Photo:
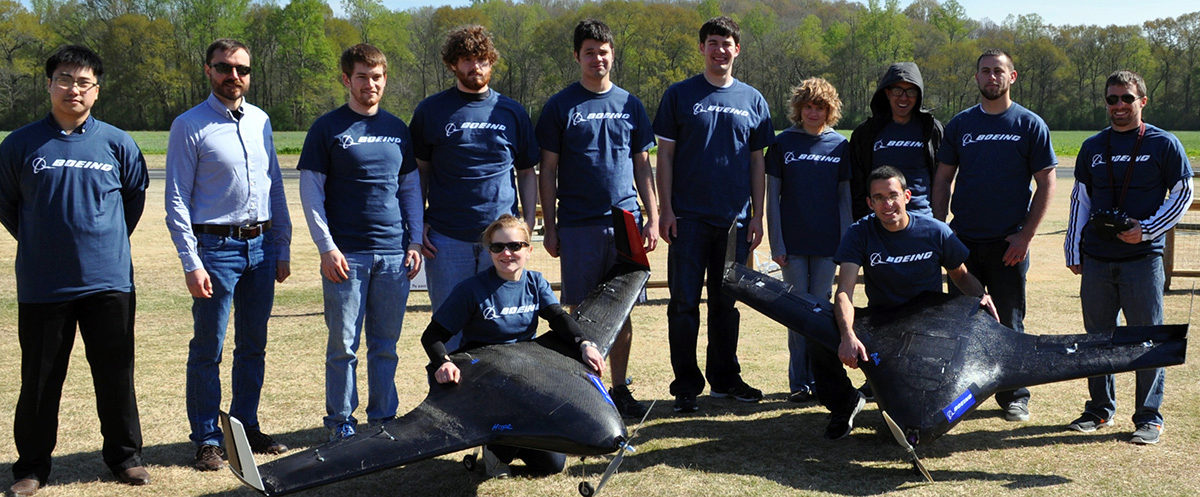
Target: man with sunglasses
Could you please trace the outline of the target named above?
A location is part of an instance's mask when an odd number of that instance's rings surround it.
[[[954,216],[949,225],[970,251],[966,266],[984,285],[992,296],[1002,324],[1020,333],[1024,332],[1026,274],[1029,267],[1029,248],[1037,229],[1044,217],[1053,193],[1057,161],[1051,143],[1049,130],[1041,117],[1010,99],[1010,86],[1018,78],[1011,56],[1002,50],[988,49],[977,58],[975,79],[981,94],[980,103],[959,113],[946,125],[943,140],[937,152],[938,165],[932,189],[932,211],[935,218],[944,221],[952,208]],[[1029,420],[1029,390],[1023,387],[1015,390],[997,392],[995,397],[1007,421],[1016,422]],[[1031,181],[1036,183],[1036,194],[1030,187]],[[957,288],[950,286],[951,293],[957,293]],[[951,200],[951,183],[955,187]]]
[[[100,57],[88,48],[73,45],[60,48],[44,64],[50,103],[50,114],[11,133],[0,145],[0,223],[18,241],[15,262],[18,323],[17,335],[21,351],[21,380],[13,430],[18,460],[11,466],[15,482],[10,489],[11,495],[33,495],[48,479],[57,435],[59,403],[77,328],[84,342],[93,381],[103,441],[102,459],[119,481],[134,485],[146,485],[151,478],[142,463],[142,438],[134,384],[134,326],[135,300],[129,238],[143,212],[148,171],[140,149],[127,133],[92,117],[91,111],[98,98],[103,67]]]
[[[171,126],[166,160],[165,203],[167,226],[184,269],[186,286],[193,299],[194,336],[190,342],[187,366],[186,402],[192,441],[197,447],[193,467],[206,472],[223,467],[218,411],[221,401],[219,367],[230,308],[236,306],[231,414],[246,425],[251,447],[257,453],[280,453],[288,449],[261,431],[257,414],[263,377],[268,319],[272,310],[275,282],[283,282],[289,275],[291,226],[268,115],[244,100],[250,83],[251,59],[248,48],[239,41],[224,38],[214,41],[206,50],[204,71],[213,90],[208,99],[177,117]]]
[[[1121,312],[1128,325],[1157,325],[1163,322],[1164,271],[1162,262],[1165,234],[1184,216],[1192,202],[1192,170],[1183,146],[1175,136],[1142,120],[1142,112],[1148,101],[1145,82],[1136,72],[1121,70],[1109,75],[1104,88],[1110,127],[1084,141],[1077,158],[1064,251],[1068,268],[1081,277],[1080,294],[1085,330],[1089,333],[1112,333]],[[1159,409],[1163,399],[1164,368],[1137,370],[1132,443],[1144,445],[1158,443],[1164,420]],[[1091,432],[1111,425],[1116,406],[1113,374],[1087,379],[1090,398],[1085,404],[1083,414],[1067,427],[1074,431]]]
[[[881,78],[870,102],[871,116],[854,129],[849,143],[851,159],[851,199],[866,198],[869,185],[865,178],[876,168],[885,165],[893,166],[904,174],[912,197],[907,208],[909,212],[931,215],[929,196],[932,179],[937,169],[936,154],[943,135],[943,125],[927,110],[922,107],[924,85],[919,67],[914,62],[901,62],[890,65]],[[870,209],[862,202],[852,202],[852,213],[855,220],[870,214]]]
[[[320,254],[325,320],[329,331],[325,368],[326,415],[323,422],[334,440],[354,436],[358,420],[352,415],[359,404],[355,369],[361,334],[366,333],[368,384],[367,423],[375,426],[395,417],[398,405],[395,377],[397,363],[396,344],[400,336],[411,283],[421,266],[420,235],[423,231],[423,211],[410,131],[402,120],[379,107],[387,84],[387,58],[377,47],[364,43],[347,48],[341,55],[342,84],[350,91],[346,104],[318,118],[309,129],[298,164],[301,173],[300,194],[309,230]]]
[[[658,240],[658,209],[648,151],[655,144],[650,122],[641,100],[611,82],[611,72],[614,61],[613,33],[602,21],[587,19],[578,23],[574,31],[574,56],[581,69],[580,80],[548,99],[537,124],[537,139],[542,149],[541,170],[539,178],[545,230],[544,247],[552,257],[559,257],[562,269],[562,304],[579,305],[616,262],[610,213],[613,205],[632,212],[641,213],[637,200],[639,193],[645,206],[646,223],[642,231],[647,251],[654,250]],[[647,407],[636,401],[624,383],[632,340],[632,322],[627,318],[613,346],[610,357],[613,373],[612,398],[621,414],[626,418],[642,419]],[[640,301],[646,300],[643,289]]]

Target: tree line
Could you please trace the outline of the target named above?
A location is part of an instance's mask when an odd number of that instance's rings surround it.
[[[178,114],[205,99],[210,89],[201,69],[205,46],[218,37],[236,37],[251,47],[253,72],[248,100],[268,111],[277,130],[304,130],[319,115],[345,102],[336,61],[344,48],[363,41],[379,46],[389,58],[389,83],[383,107],[407,120],[418,101],[453,84],[439,57],[447,30],[470,22],[485,25],[492,33],[501,56],[491,86],[523,103],[535,119],[547,98],[578,78],[579,70],[571,56],[571,28],[582,18],[593,17],[611,24],[616,34],[614,82],[641,98],[652,115],[666,86],[702,70],[696,32],[705,19],[722,14],[733,16],[742,27],[742,52],[735,64],[735,76],[759,89],[771,106],[776,129],[788,126],[786,107],[791,87],[806,77],[823,76],[837,87],[844,104],[842,127],[851,127],[869,115],[869,100],[884,69],[894,61],[917,61],[925,79],[924,103],[944,122],[977,100],[973,62],[984,48],[1001,48],[1012,54],[1019,76],[1012,89],[1015,100],[1040,114],[1053,129],[1094,129],[1106,125],[1102,95],[1104,79],[1115,69],[1132,69],[1146,77],[1150,99],[1146,120],[1168,129],[1200,129],[1200,11],[1124,26],[1054,26],[1035,14],[1010,16],[999,23],[968,18],[958,1],[918,0],[901,9],[899,0],[870,0],[865,4],[840,0],[525,0],[476,0],[469,8],[427,7],[390,11],[378,0],[340,0],[340,16],[323,0],[147,0],[29,0],[29,8],[14,0],[0,0],[0,129],[14,129],[48,112],[43,62],[57,47],[70,43],[87,45],[102,55],[106,68],[95,113],[102,119],[128,130],[164,130]]]

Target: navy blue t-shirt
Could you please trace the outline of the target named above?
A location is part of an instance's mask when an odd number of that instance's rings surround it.
[[[399,186],[402,176],[412,181],[416,167],[410,130],[400,118],[382,110],[371,116],[363,116],[344,105],[316,119],[308,131],[297,168],[325,174],[325,206],[330,232],[339,250],[346,252],[402,253],[410,240],[420,240],[420,233],[406,235],[410,215],[405,217],[405,208],[421,209],[419,188],[406,188],[407,199],[398,199]]]
[[[958,166],[951,206],[953,216],[951,226],[961,239],[978,242],[999,240],[1020,230],[1027,215],[1032,194],[1031,179],[1038,171],[1053,167],[1058,163],[1051,144],[1049,129],[1040,117],[1015,102],[1005,112],[995,115],[986,114],[978,104],[959,113],[945,127],[944,138],[937,155],[938,162]]]
[[[766,153],[766,173],[781,180],[779,204],[783,238],[787,255],[828,257],[834,254],[841,236],[840,216],[838,205],[838,182],[850,180],[847,140],[841,134],[828,129],[817,137],[792,126],[780,133]]]
[[[891,120],[881,129],[873,146],[872,169],[885,165],[892,166],[904,174],[907,187],[913,195],[907,205],[907,211],[930,215],[932,214],[929,197],[931,181],[926,156],[926,146],[921,125],[917,120],[913,119],[902,125]]]
[[[18,303],[63,302],[105,291],[129,292],[133,290],[129,235],[141,214],[148,180],[144,158],[134,140],[124,131],[91,117],[72,134],[64,135],[51,116],[11,132],[0,146],[0,221],[18,242],[15,265]]]
[[[893,232],[886,230],[873,213],[851,225],[842,239],[834,259],[837,263],[847,262],[861,265],[864,275],[865,290],[870,308],[891,308],[909,301],[923,292],[943,292],[941,268],[955,269],[966,261],[969,251],[945,223],[921,214],[909,213],[910,223],[904,230]]]
[[[731,221],[748,219],[750,202],[750,153],[768,147],[775,140],[767,102],[755,88],[736,80],[728,87],[721,88],[711,85],[701,74],[672,85],[664,93],[654,120],[654,132],[659,138],[675,141],[672,176],[672,198],[659,200],[671,203],[675,217],[694,219],[717,227],[728,227]]]
[[[473,242],[478,240],[486,226],[503,214],[517,214],[516,188],[513,169],[529,169],[538,162],[539,152],[529,115],[519,103],[492,90],[485,100],[475,101],[464,99],[455,87],[424,99],[415,109],[411,125],[416,158],[431,163],[427,192],[428,207],[424,219],[436,232],[463,241]]]
[[[559,155],[557,174],[557,226],[567,227],[606,224],[613,204],[632,212],[639,211],[634,186],[632,155],[651,149],[655,142],[649,119],[641,101],[616,85],[603,94],[593,93],[576,82],[550,98],[544,106],[536,127],[537,140],[541,148]]]
[[[498,277],[494,266],[463,281],[456,286],[446,300],[434,313],[433,320],[452,332],[462,331],[464,343],[480,343],[487,344],[510,343],[529,340],[535,337],[539,310],[559,303],[549,284],[539,272],[524,269],[521,281],[508,281]]]
[[[1185,151],[1177,137],[1155,126],[1147,124],[1122,208],[1132,218],[1142,220],[1152,217],[1158,210],[1171,188],[1182,179],[1192,177],[1193,173]],[[1086,187],[1092,212],[1115,207],[1123,185],[1138,131],[1114,132],[1109,128],[1089,138],[1082,144],[1075,166],[1075,180]],[[1105,240],[1097,236],[1091,226],[1085,226],[1082,235],[1080,251],[1093,257],[1110,260],[1123,259],[1154,253],[1162,254],[1165,245],[1164,236],[1132,245],[1118,240]],[[1109,177],[1108,153],[1112,153],[1112,171],[1116,178]]]

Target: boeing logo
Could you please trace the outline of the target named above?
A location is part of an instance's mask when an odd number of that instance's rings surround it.
[[[696,115],[707,112],[720,113],[725,113],[737,115],[744,117],[749,117],[750,115],[749,111],[744,110],[731,107],[727,107],[716,105],[708,105],[706,106],[700,103],[696,103],[693,107],[693,115]]]
[[[873,150],[876,151],[888,148],[920,148],[924,146],[924,143],[920,141],[908,140],[879,140],[875,142]]]
[[[339,142],[343,149],[347,149],[355,145],[369,143],[401,143],[402,141],[401,137],[383,136],[361,136],[356,140],[352,137],[348,135],[341,135],[339,138]]]
[[[1121,155],[1113,155],[1112,158],[1113,163],[1122,163],[1120,162],[1129,163],[1130,161],[1130,155],[1126,154]],[[1094,167],[1105,164],[1105,162],[1102,154],[1094,154],[1091,165]],[[1151,159],[1149,154],[1142,154],[1137,157],[1136,162],[1147,162]]]
[[[460,124],[448,123],[445,128],[445,134],[448,137],[455,133],[469,129],[478,129],[504,131],[508,128],[503,124],[484,122],[463,122]]]
[[[1004,141],[1017,142],[1021,140],[1021,136],[1014,134],[1001,134],[1001,133],[974,135],[968,133],[963,135],[962,140],[962,145],[966,146],[974,143],[988,141]]]
[[[57,159],[48,165],[44,158],[39,157],[34,159],[31,165],[34,174],[37,174],[44,170],[63,167],[70,168],[99,170],[107,172],[113,170],[115,166],[112,164],[86,160],[64,159]]]
[[[899,256],[890,256],[884,257],[880,252],[875,252],[870,255],[869,260],[871,267],[888,264],[900,264],[931,259],[933,256],[933,251],[928,251],[922,253],[910,254]]]
[[[784,154],[784,164],[790,164],[794,162],[806,161],[834,163],[840,163],[841,157],[823,155],[806,153],[798,154],[789,151]]]
[[[538,309],[536,304],[525,304],[527,305],[502,307],[498,312],[493,306],[486,307],[483,311],[483,318],[486,320],[494,320],[502,316],[534,312]]]
[[[576,112],[571,119],[570,125],[577,125],[589,120],[597,120],[622,119],[627,120],[631,118],[630,114],[615,112],[590,112],[586,114]]]

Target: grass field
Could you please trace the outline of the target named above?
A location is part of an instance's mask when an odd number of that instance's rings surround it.
[[[1077,155],[1082,142],[1096,131],[1052,131],[1052,141],[1057,155],[1062,159],[1068,157],[1073,159]],[[166,153],[168,132],[164,131],[135,131],[130,133],[146,155],[160,155]],[[303,146],[305,132],[301,131],[274,132],[276,148],[278,154],[299,154]],[[1200,156],[1200,131],[1176,131],[1175,133],[1180,139],[1191,160],[1196,161]],[[838,130],[848,138],[852,129]],[[6,136],[8,132],[0,131],[0,141]],[[157,162],[161,167],[162,161]]]
[[[637,447],[605,490],[613,495],[664,496],[860,496],[881,494],[903,496],[1017,495],[1022,496],[1196,496],[1200,478],[1194,467],[1200,457],[1200,368],[1193,344],[1190,363],[1169,369],[1165,406],[1166,431],[1159,446],[1141,447],[1128,444],[1132,374],[1117,376],[1119,408],[1115,427],[1088,435],[1062,429],[1077,415],[1087,394],[1083,380],[1032,387],[1032,421],[1008,424],[990,400],[943,438],[920,451],[937,484],[921,484],[902,461],[902,452],[882,430],[881,414],[872,403],[859,417],[851,437],[834,443],[820,437],[827,420],[823,408],[786,403],[787,340],[782,326],[743,306],[739,354],[745,379],[768,394],[762,403],[749,405],[702,396],[700,414],[680,417],[671,412],[670,373],[667,344],[666,289],[651,289],[648,303],[636,308],[632,317],[637,329],[631,369],[637,397],[659,402],[638,434]],[[255,495],[226,471],[201,474],[188,468],[192,455],[184,404],[185,363],[191,331],[190,301],[163,220],[161,181],[151,184],[145,216],[133,236],[138,303],[136,372],[146,456],[154,481],[149,487],[131,488],[115,484],[101,461],[99,430],[82,342],[77,341],[63,394],[58,444],[51,486],[38,495],[69,497],[102,495],[163,496]],[[322,443],[324,337],[317,254],[302,223],[295,181],[287,181],[292,219],[300,222],[294,232],[292,278],[277,287],[260,416],[264,429],[295,449]],[[301,495],[571,496],[583,475],[594,483],[606,459],[572,460],[566,474],[537,479],[484,480],[479,473],[465,473],[457,453],[313,490]],[[1063,265],[1061,248],[1070,182],[1060,181],[1049,215],[1033,245],[1026,327],[1037,334],[1082,332],[1077,280]],[[9,338],[0,344],[0,401],[10,416],[19,391],[19,353],[13,268],[15,241],[0,236],[0,334]],[[427,391],[419,335],[431,317],[426,294],[414,293],[409,300],[397,379],[402,413],[417,405]],[[1167,322],[1188,322],[1191,279],[1176,279],[1166,299]],[[0,429],[0,475],[8,475],[16,457],[11,430]],[[538,247],[531,264],[557,282],[558,265]],[[652,253],[653,280],[665,279],[666,248]],[[232,338],[227,341],[222,379],[228,393]],[[1200,254],[1200,242],[1192,242],[1181,252]],[[285,167],[295,167],[296,156],[284,156]],[[365,371],[359,377],[361,392],[366,393]],[[863,377],[856,370],[850,374],[857,384]],[[11,481],[0,476],[1,489]]]

